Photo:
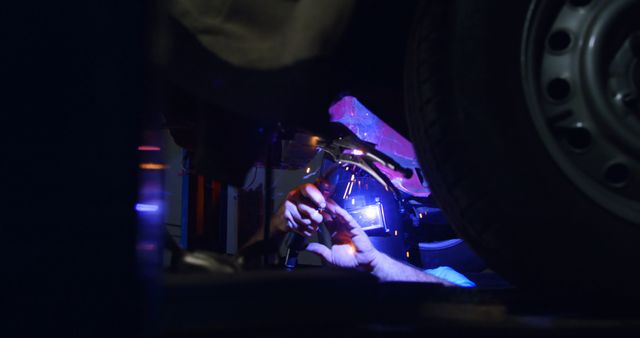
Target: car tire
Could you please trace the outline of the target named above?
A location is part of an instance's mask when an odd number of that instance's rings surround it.
[[[436,1],[421,2],[416,14],[415,26],[408,43],[406,70],[406,111],[410,133],[424,171],[433,193],[455,229],[490,266],[517,286],[543,290],[629,291],[635,288],[634,271],[640,256],[640,222],[615,212],[597,202],[575,183],[552,155],[532,117],[523,84],[521,54],[525,25],[533,1],[494,0],[476,1]]]

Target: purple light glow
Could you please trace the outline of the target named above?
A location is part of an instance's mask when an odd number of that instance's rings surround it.
[[[371,112],[354,97],[346,96],[332,106],[329,110],[331,121],[342,124],[348,128],[361,139],[374,144],[377,149],[389,156],[406,168],[420,168],[413,146],[410,142]],[[406,179],[402,174],[388,168],[376,164],[377,167],[389,178],[394,186],[400,190],[415,196],[426,197],[430,195],[430,190],[422,184],[415,173],[410,179]],[[344,151],[358,157],[363,155],[362,150],[356,149]]]
[[[414,149],[412,145],[408,140],[371,112],[354,97],[350,96],[346,96],[332,106],[329,110],[331,121],[341,123],[352,131],[361,139],[375,144],[377,149],[391,157],[405,167],[419,167]]]
[[[356,156],[360,156],[364,155],[364,152],[362,150],[358,149],[347,149],[342,153],[347,154],[348,154]]]
[[[138,243],[136,248],[139,250],[144,251],[153,251],[157,250],[157,245],[153,243],[139,242],[141,243]]]

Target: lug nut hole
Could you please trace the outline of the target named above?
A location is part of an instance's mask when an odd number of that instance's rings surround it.
[[[583,151],[587,149],[591,145],[592,141],[592,137],[591,133],[588,129],[581,127],[577,127],[575,128],[571,128],[567,130],[566,140],[570,147],[577,151]]]
[[[571,91],[571,87],[568,81],[561,78],[557,78],[550,81],[547,85],[547,94],[552,100],[557,101],[561,101],[567,99]]]
[[[623,163],[613,163],[607,166],[604,173],[606,181],[610,184],[616,186],[621,186],[625,184],[628,180],[630,175],[630,171],[627,165]]]
[[[560,52],[566,50],[570,46],[572,39],[570,34],[566,31],[560,30],[561,31],[556,31],[550,35],[547,42],[550,49],[555,52]]]

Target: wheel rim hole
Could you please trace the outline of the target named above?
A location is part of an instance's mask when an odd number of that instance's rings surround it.
[[[620,163],[612,163],[606,168],[605,173],[605,178],[607,182],[615,186],[619,186],[625,184],[628,180],[630,175],[630,171],[627,165]]]
[[[582,7],[587,5],[592,1],[590,0],[570,0],[569,3],[573,6],[578,7]]]
[[[567,135],[567,143],[575,150],[579,151],[583,151],[587,149],[591,145],[592,141],[592,137],[591,133],[588,129],[579,127],[580,128],[572,128],[568,130]]]
[[[550,81],[547,86],[547,93],[550,98],[556,101],[560,101],[566,99],[569,95],[571,90],[571,86],[567,80],[559,78],[557,78]]]
[[[572,40],[571,36],[568,32],[564,31],[556,31],[550,35],[548,41],[548,45],[551,50],[556,52],[560,52],[566,50],[570,45]]]

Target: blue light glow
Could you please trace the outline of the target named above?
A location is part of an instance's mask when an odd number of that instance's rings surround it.
[[[156,212],[159,210],[159,206],[154,204],[147,204],[139,203],[135,205],[135,207],[136,211],[141,212]]]
[[[366,231],[370,231],[378,229],[382,229],[387,233],[388,231],[384,217],[384,212],[382,206],[378,201],[374,204],[370,204],[359,208],[348,208],[348,211],[361,226],[362,229]],[[356,205],[356,198],[352,198],[352,205]]]
[[[364,210],[362,212],[364,218],[367,219],[371,220],[376,218],[379,214],[379,207],[376,205],[371,205],[364,208]]]

